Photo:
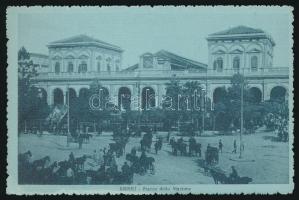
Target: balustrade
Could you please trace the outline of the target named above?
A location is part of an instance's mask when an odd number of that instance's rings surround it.
[[[285,67],[273,67],[271,68],[261,68],[257,69],[245,68],[241,68],[240,70],[228,69],[223,69],[222,71],[210,70],[205,71],[189,70],[174,71],[164,70],[156,70],[134,71],[122,71],[116,72],[118,71],[106,72],[88,72],[82,73],[72,72],[74,73],[64,72],[56,73],[52,72],[44,73],[40,73],[38,77],[36,77],[37,80],[42,79],[82,79],[105,78],[131,78],[135,77],[144,78],[150,77],[154,78],[173,77],[175,74],[178,78],[183,77],[190,77],[190,78],[199,76],[201,77],[205,76],[209,77],[226,76],[231,76],[236,73],[244,74],[245,76],[250,75],[250,76],[254,75],[258,76],[285,75],[289,75],[289,68]]]

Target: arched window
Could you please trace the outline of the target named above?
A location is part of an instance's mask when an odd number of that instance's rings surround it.
[[[120,61],[118,59],[115,61],[115,65],[116,71],[119,71],[120,69]]]
[[[111,70],[111,68],[110,63],[107,63],[107,71],[110,72]]]
[[[237,71],[240,69],[240,59],[237,55],[235,58],[234,56],[233,63],[233,68],[236,72]]]
[[[107,71],[110,72],[111,70],[111,59],[109,58],[106,59],[107,65]]]
[[[99,60],[97,63],[97,72],[100,72],[101,70],[101,62]]]
[[[68,73],[72,73],[74,71],[74,67],[72,62],[68,62],[67,71]]]
[[[87,71],[87,65],[86,61],[82,61],[79,65],[78,69],[78,73],[86,73]]]
[[[96,57],[97,63],[97,72],[100,72],[101,70],[101,63],[102,57],[100,55]]]
[[[215,60],[213,64],[213,70],[216,70],[217,68],[217,60]]]
[[[218,71],[216,72],[222,72],[223,70],[223,59],[219,57],[219,58],[216,59],[213,64],[213,69],[216,70]]]
[[[251,59],[251,69],[252,71],[256,71],[258,67],[258,60],[257,56],[252,56]]]
[[[60,73],[60,64],[61,63],[57,62],[55,64],[55,73],[58,73],[56,74]]]

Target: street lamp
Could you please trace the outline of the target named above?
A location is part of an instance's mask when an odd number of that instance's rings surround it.
[[[205,104],[204,100],[205,90],[204,88],[201,89],[202,93],[201,97],[202,101],[202,108],[201,106],[202,110],[202,133],[204,133],[205,118]]]
[[[243,122],[244,118],[243,120],[244,116],[243,117],[244,113],[244,104],[243,106],[244,102],[244,81],[242,78],[241,87],[241,103],[240,116],[241,120],[240,125],[240,153],[239,158],[242,158],[242,136],[243,132],[244,120]]]
[[[69,105],[70,100],[69,89],[69,85],[67,88],[67,115],[68,113],[67,118],[67,126],[68,130],[67,137],[67,146],[69,146],[70,134],[70,103]]]
[[[149,109],[148,108],[148,96],[149,88],[147,88],[146,91],[146,101],[145,110]]]
[[[99,106],[101,109],[102,100],[103,98],[102,97],[103,91],[102,93],[103,89],[101,87],[99,90]],[[104,107],[104,104],[103,105]]]
[[[43,106],[41,104],[43,97],[42,89],[40,88],[38,88],[38,97],[40,101],[38,102],[40,102],[39,105],[39,106]],[[41,134],[41,119],[38,120],[39,126],[39,130]]]

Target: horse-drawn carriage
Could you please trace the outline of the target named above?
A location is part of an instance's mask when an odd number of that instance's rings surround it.
[[[252,178],[244,176],[245,177],[241,177],[237,175],[233,175],[231,174],[227,176],[225,172],[225,171],[222,170],[218,168],[213,167],[215,168],[210,168],[210,173],[213,178],[215,184],[247,184],[251,182],[252,182]]]
[[[153,139],[153,134],[151,132],[147,132],[149,133],[144,134],[141,141],[140,142],[141,146],[141,150],[144,151],[150,151]]]
[[[117,157],[119,157],[123,155],[124,151],[123,146],[122,147],[121,143],[117,142],[115,143],[110,143],[109,145],[109,149],[113,152],[115,152]]]
[[[131,152],[126,155],[126,160],[130,162],[132,167],[133,172],[138,174],[143,175],[149,170],[151,174],[153,174],[155,173],[155,169],[154,164],[155,160],[153,157],[145,156],[141,156],[140,158],[136,155]]]
[[[207,151],[205,153],[205,160],[207,165],[209,165],[218,164],[219,160],[219,151],[217,147],[212,147],[208,146],[207,149]]]

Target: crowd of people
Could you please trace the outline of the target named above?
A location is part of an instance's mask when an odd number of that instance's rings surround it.
[[[264,122],[268,129],[273,130],[277,135],[279,141],[284,141],[284,142],[288,141],[288,119],[279,115],[270,113],[265,117]]]

